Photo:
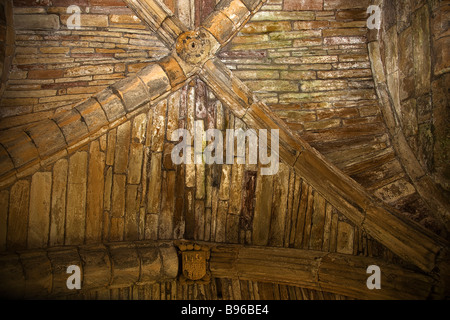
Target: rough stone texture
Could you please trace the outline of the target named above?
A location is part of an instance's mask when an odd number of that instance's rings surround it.
[[[60,26],[59,16],[52,14],[48,15],[17,15],[14,20],[15,28],[19,30],[59,30]]]
[[[48,239],[50,220],[51,192],[52,174],[49,172],[44,172],[42,173],[37,173],[33,175],[30,191],[30,203],[28,227],[27,248],[45,248],[48,244]]]
[[[31,9],[37,4],[33,2],[15,3],[14,18],[17,31],[14,54],[9,46],[7,52],[12,62],[12,70],[7,83],[3,87],[5,94],[0,103],[0,111],[3,117],[10,117],[21,124],[35,121],[36,117],[26,116],[32,113],[45,114],[62,106],[72,106],[111,85],[123,78],[138,71],[149,62],[158,60],[169,52],[152,31],[146,29],[145,24],[135,16],[132,10],[126,7],[123,1],[119,1],[89,2],[77,4],[82,7],[81,22],[81,29],[68,29],[66,23],[69,16],[66,12],[68,6],[75,3],[63,2],[54,2],[50,5],[37,6],[38,11]],[[15,126],[11,121],[1,121],[1,127]],[[8,43],[15,37],[8,36]],[[12,7],[10,11],[12,19]],[[84,8],[90,8],[89,12]]]
[[[195,78],[178,92],[168,95],[168,90],[175,90],[185,81],[184,66],[169,58],[145,69],[154,39],[122,4],[106,20],[93,15],[106,15],[108,8],[92,7],[92,24],[99,23],[90,30],[56,32],[52,37],[39,31],[18,33],[16,63],[4,102],[16,104],[25,117],[8,119],[0,127],[6,128],[49,117],[55,120],[68,144],[73,144],[69,151],[19,173],[25,180],[16,181],[14,166],[30,164],[45,153],[38,148],[27,156],[14,137],[2,141],[1,162],[14,173],[0,193],[0,218],[6,227],[0,230],[0,244],[7,250],[25,249],[44,242],[45,229],[50,235],[49,246],[91,244],[88,248],[67,251],[67,255],[50,250],[48,257],[53,266],[58,261],[83,264],[87,290],[100,286],[102,290],[85,293],[85,298],[149,298],[200,297],[213,297],[220,293],[222,298],[325,297],[325,292],[285,285],[224,278],[196,287],[182,286],[176,281],[146,286],[143,282],[176,278],[178,262],[174,248],[163,249],[174,254],[168,261],[153,251],[123,243],[105,247],[99,244],[111,241],[133,241],[145,239],[184,239],[269,246],[312,250],[321,254],[340,252],[351,258],[342,260],[333,254],[323,261],[329,273],[320,275],[329,280],[355,256],[368,256],[398,263],[399,258],[380,243],[384,243],[403,258],[426,271],[433,269],[440,246],[419,229],[401,221],[380,207],[373,207],[363,188],[351,183],[346,175],[336,176],[335,170],[310,148],[302,151],[303,145],[288,130],[282,130],[280,171],[273,177],[260,176],[258,166],[249,164],[196,164],[175,166],[169,157],[176,141],[171,141],[171,133],[178,128],[194,129],[194,121],[200,120],[204,129],[253,128],[288,128],[302,135],[338,167],[365,186],[370,193],[424,220],[427,210],[399,163],[383,124],[374,87],[367,50],[365,1],[357,4],[346,1],[290,1],[270,0],[221,55],[222,61],[233,70],[233,76],[219,60],[211,60],[203,71],[202,80]],[[378,54],[389,68],[385,81],[375,72],[376,82],[389,81],[385,88],[400,90],[395,96],[396,110],[402,113],[402,124],[411,139],[417,132],[427,154],[437,147],[429,144],[434,110],[430,102],[440,101],[445,106],[445,66],[430,78],[432,91],[417,97],[408,88],[422,87],[429,80],[415,79],[415,69],[406,56],[420,54],[410,43],[426,41],[424,34],[414,36],[404,11],[397,29],[391,16],[387,35],[398,38],[399,44],[382,46]],[[45,273],[48,263],[39,254],[27,257],[23,280],[17,279],[17,288],[30,286],[32,278]],[[65,295],[65,269],[57,267],[51,280],[45,277],[32,288],[37,292],[51,288]],[[243,16],[232,17],[229,11],[235,2],[239,12],[243,2],[249,10],[260,1],[225,1],[221,8],[235,27]],[[29,7],[30,2],[15,13],[62,14],[62,7]],[[74,99],[89,98],[93,93],[95,98],[72,109],[76,103],[66,105],[56,116],[41,109],[52,110]],[[414,24],[416,29],[423,29],[427,17],[418,4]],[[115,93],[105,87],[134,72],[138,75],[119,83]],[[260,103],[242,83],[246,84],[268,103],[271,110]],[[171,8],[202,1],[167,2]],[[43,194],[37,193],[37,183],[47,176]],[[205,12],[202,18],[188,17],[193,24],[207,17]],[[156,33],[169,35],[168,24]],[[102,122],[109,125],[93,135]],[[34,271],[31,267],[36,260],[42,262]],[[120,266],[120,271],[109,274],[113,266]],[[165,13],[154,20],[161,25]],[[21,136],[32,145],[27,132]],[[445,123],[435,123],[444,131]],[[98,29],[107,22],[108,30]],[[419,182],[429,187],[428,179]],[[224,94],[215,96],[210,89]],[[37,234],[34,225],[42,225]],[[106,1],[103,5],[122,2]],[[16,262],[13,257],[4,264]],[[419,239],[412,244],[406,239]]]
[[[85,231],[85,220],[87,180],[87,152],[77,152],[70,158],[69,163],[67,190],[67,199],[65,245],[71,245],[80,244],[84,241]]]
[[[28,181],[20,180],[12,186],[10,195],[7,234],[7,247],[14,249],[25,249],[27,245],[27,240],[29,208],[30,184]]]
[[[64,245],[64,240],[66,212],[66,195],[68,176],[68,162],[66,159],[62,159],[55,163],[53,170],[52,195],[50,230],[49,246]]]
[[[86,243],[97,243],[101,241],[102,237],[101,230],[102,230],[103,210],[104,179],[105,155],[100,149],[98,141],[91,142],[89,153],[89,159],[88,172],[89,182],[87,186],[86,207]]]

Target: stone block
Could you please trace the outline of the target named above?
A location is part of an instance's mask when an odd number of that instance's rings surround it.
[[[203,24],[203,27],[209,31],[217,40],[221,44],[226,43],[235,31],[235,26],[232,20],[225,15],[225,14],[220,11],[215,11],[214,14],[210,15]]]
[[[7,246],[8,249],[21,250],[26,249],[27,243],[27,232],[28,226],[29,206],[30,184],[27,180],[20,180],[12,186],[10,194],[10,201],[8,221]]]
[[[25,15],[14,15],[14,25],[17,30],[56,30],[60,29],[59,16],[54,14],[29,14]]]
[[[215,9],[216,10],[220,11],[228,17],[237,27],[241,25],[250,14],[249,10],[241,0],[225,0],[218,3]]]
[[[0,268],[5,271],[0,273],[0,282],[2,285],[0,288],[0,297],[3,299],[23,299],[25,295],[25,277],[23,272],[23,268],[20,266],[20,262],[18,254],[4,254],[0,256]]]
[[[3,132],[0,136],[0,141],[4,148],[6,149],[14,164],[15,168],[19,168],[23,166],[39,159],[39,154],[37,149],[30,138],[25,132],[21,130],[16,130],[14,129]]]
[[[91,246],[86,246],[80,247],[79,252],[81,258],[83,262],[83,284],[82,286],[83,290],[87,290],[99,288],[108,286],[111,280],[111,262],[106,248],[102,245],[95,245]]]
[[[137,244],[137,249],[141,262],[141,270],[140,274],[139,283],[151,283],[155,281],[160,279],[162,272],[162,258],[157,247],[147,244]]]
[[[41,159],[47,158],[61,150],[67,147],[64,136],[60,129],[54,121],[50,120],[44,120],[26,127],[26,131],[33,141],[37,148],[40,155]]]
[[[97,131],[104,126],[108,125],[108,121],[104,112],[102,108],[99,103],[94,99],[92,98],[74,107],[80,113],[90,132],[93,133]]]
[[[253,12],[256,9],[265,2],[265,0],[261,1],[262,0],[242,0],[242,1],[249,10]]]
[[[149,96],[147,88],[141,80],[137,77],[133,77],[124,79],[113,85],[113,88],[121,98],[127,111],[128,112],[132,111],[150,101],[150,96]]]
[[[144,83],[147,86],[149,94],[151,100],[155,100],[158,97],[171,90],[171,83],[168,77],[168,74],[166,74],[161,66],[156,64],[153,64],[147,67],[146,67],[140,71],[137,75]]]
[[[0,175],[5,174],[14,170],[14,165],[11,159],[6,150],[3,146],[0,145],[0,165],[1,171]]]
[[[52,271],[52,292],[55,296],[60,295],[73,294],[73,291],[68,289],[66,284],[69,274],[67,274],[67,270],[68,266],[73,265],[79,266],[81,268],[82,264],[77,248],[69,247],[64,247],[62,248],[52,248],[47,251],[48,257],[51,263]],[[81,273],[83,274],[83,269],[81,269]],[[83,277],[81,280],[83,281]]]
[[[67,187],[68,161],[65,159],[61,159],[57,162],[56,162],[53,168],[52,197],[51,211],[50,232],[49,246],[55,246],[64,244],[64,232],[66,208],[66,195]]]
[[[290,31],[291,29],[291,23],[288,21],[274,21],[254,22],[252,21],[248,23],[239,31],[244,34],[245,34],[267,33],[272,32],[279,32]]]
[[[114,94],[110,88],[107,88],[99,93],[94,97],[101,105],[105,113],[107,118],[110,123],[118,119],[126,114],[126,112],[121,100],[118,96]]]
[[[36,251],[28,251],[20,254],[20,260],[24,270],[26,299],[40,298],[48,295],[52,289],[52,272],[50,260],[47,257],[47,252],[38,250]]]
[[[158,65],[159,64],[165,72],[167,74],[172,90],[174,90],[186,80],[186,76],[182,68],[175,58],[174,58],[170,56],[159,61]],[[148,81],[147,84],[148,86]]]
[[[315,16],[313,11],[297,11],[293,12],[285,11],[260,11],[253,16],[252,21],[284,21],[284,20],[288,21],[309,20],[314,20]]]
[[[85,234],[86,197],[87,167],[87,152],[78,152],[70,157],[69,164],[67,199],[66,227],[65,229],[66,233],[65,244],[68,245],[79,245],[84,242]]]
[[[130,121],[128,121],[118,127],[116,136],[114,168],[114,173],[126,174],[128,165],[128,160],[130,141],[130,130],[131,126]]]
[[[29,221],[27,243],[28,248],[45,248],[48,244],[48,239],[50,219],[51,194],[52,174],[49,172],[38,172],[33,175],[32,179],[30,195],[30,204]]]
[[[99,141],[92,141],[89,150],[89,155],[88,176],[89,182],[87,186],[86,217],[86,243],[97,243],[101,242],[102,238],[103,201],[104,189],[104,184],[105,154],[100,151]]]
[[[109,246],[109,251],[113,268],[111,288],[115,288],[124,286],[128,286],[135,283],[139,280],[140,274],[140,260],[137,251],[134,247],[134,245],[126,244],[115,244]]]
[[[283,9],[286,10],[298,11],[305,10],[323,10],[323,1],[321,0],[286,0],[284,3]]]

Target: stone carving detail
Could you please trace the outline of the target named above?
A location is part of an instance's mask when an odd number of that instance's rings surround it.
[[[210,249],[208,246],[185,242],[181,242],[179,243],[175,243],[179,250],[180,261],[181,265],[181,274],[179,275],[179,279],[181,283],[191,284],[194,283],[209,283],[211,278],[211,274],[209,269]]]
[[[211,45],[207,35],[205,31],[201,30],[195,31],[188,31],[180,35],[177,40],[176,49],[177,54],[181,58],[186,62],[190,64],[199,65],[207,58],[210,53],[211,49]]]

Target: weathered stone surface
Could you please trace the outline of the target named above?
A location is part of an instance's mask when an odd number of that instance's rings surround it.
[[[87,136],[89,132],[86,124],[82,121],[82,117],[76,110],[72,109],[72,110],[63,112],[56,114],[53,119],[57,124],[60,128],[63,133],[65,138],[68,145],[72,145],[81,140]]]
[[[156,64],[147,67],[141,70],[137,75],[144,83],[147,86],[149,94],[151,100],[155,100],[158,97],[162,95],[166,92],[170,91],[171,85],[168,76],[164,71],[162,67]]]
[[[167,116],[168,114],[167,122],[166,137],[168,141],[173,141],[172,136],[173,132],[179,128],[179,124],[178,122],[179,118],[180,104],[180,92],[178,91],[172,94],[168,99],[168,106],[167,104],[168,111]]]
[[[151,162],[149,174],[149,179],[147,201],[148,201],[147,206],[147,213],[152,213],[156,214],[160,212],[161,182],[162,184],[161,177],[161,169],[162,153],[152,153],[151,158]]]
[[[84,246],[79,249],[80,256],[83,261],[83,283],[82,285],[84,290],[87,290],[95,288],[106,287],[110,283],[111,279],[111,271],[112,265],[106,248],[102,244],[97,246]]]
[[[242,199],[244,174],[245,164],[237,164],[232,167],[232,171],[231,175],[229,195],[230,200],[229,205],[229,213],[236,214],[234,215],[239,215],[241,209],[242,203]]]
[[[132,111],[150,101],[150,97],[148,92],[148,88],[144,84],[140,78],[136,77],[133,77],[124,79],[113,85],[113,89],[122,100],[126,109],[128,112]]]
[[[147,118],[147,114],[141,114],[134,119],[131,134],[130,155],[128,167],[128,183],[133,184],[139,184],[141,180],[144,146],[146,136]]]
[[[284,3],[283,9],[288,10],[298,11],[305,10],[323,10],[323,1],[313,0],[286,0]]]
[[[117,173],[124,174],[127,172],[128,166],[129,155],[131,127],[130,121],[128,121],[118,127],[116,137],[114,164],[114,172]]]
[[[126,197],[124,219],[124,240],[126,241],[135,240],[139,240],[138,230],[139,224],[139,216],[140,212],[139,207],[140,202],[138,198],[139,197],[138,190],[138,185],[127,185],[126,190]]]
[[[9,191],[7,190],[2,190],[0,193],[0,250],[4,251],[6,250],[7,236],[7,228],[8,224],[7,223],[8,216],[9,202]]]
[[[36,161],[39,157],[37,148],[27,134],[21,130],[14,130],[10,131],[6,131],[0,136],[0,140],[3,146],[11,157],[15,167],[18,168],[25,165]]]
[[[286,220],[288,219],[287,214],[288,198],[289,178],[290,172],[288,166],[284,164],[280,163],[279,173],[273,176],[273,197],[272,199],[273,203],[272,207],[269,237],[269,245],[274,246],[281,247],[284,243],[284,236],[286,232]]]
[[[117,129],[113,129],[108,132],[107,139],[106,161],[106,165],[112,166],[114,164],[115,152]]]
[[[12,186],[10,194],[10,201],[8,220],[7,245],[8,249],[22,250],[26,248],[27,244],[27,235],[29,211],[29,206],[30,184],[27,180],[20,180]]]
[[[125,209],[126,187],[126,175],[116,174],[113,177],[112,195],[111,214],[111,218],[123,218],[125,214]]]
[[[58,15],[50,14],[39,14],[33,15],[30,14],[26,15],[14,15],[14,25],[16,29],[27,30],[57,30],[60,28],[60,24]]]
[[[43,248],[47,246],[48,242],[49,227],[50,221],[50,216],[52,175],[50,172],[38,172],[33,175],[30,192],[30,203],[28,228],[27,247],[30,248]]]
[[[194,191],[191,187],[185,191],[184,204],[184,209],[185,217],[184,215],[185,229],[184,238],[187,239],[194,239],[195,233],[195,196]]]
[[[228,208],[228,202],[226,201],[219,201],[217,210],[215,228],[215,242],[225,242],[226,240],[226,224]]]
[[[50,226],[50,234],[49,245],[53,246],[64,245],[64,230],[66,215],[66,195],[68,176],[67,178],[68,170],[68,161],[65,159],[61,159],[55,163],[53,170],[52,197]]]
[[[416,80],[416,93],[418,96],[426,93],[430,91],[431,65],[430,37],[429,20],[429,12],[427,6],[423,6],[422,8],[413,14],[412,20],[414,51],[414,61]]]
[[[226,43],[235,30],[235,26],[232,20],[225,15],[225,14],[220,11],[216,11],[212,14],[203,22],[203,27],[211,33],[217,40],[221,44]]]
[[[244,3],[240,0],[226,0],[218,3],[215,9],[216,10],[220,11],[224,14],[233,22],[236,27],[240,26],[250,14],[249,10]]]
[[[74,245],[83,243],[85,236],[85,217],[86,211],[87,167],[87,152],[77,152],[69,159],[69,168],[67,190],[67,199],[65,233],[65,245]]]
[[[102,127],[107,125],[108,121],[104,112],[99,103],[94,99],[90,99],[85,102],[75,107],[81,115],[84,121],[87,125],[90,132],[92,133],[98,131]]]
[[[105,154],[100,151],[99,142],[94,140],[90,145],[89,154],[88,179],[86,209],[86,243],[101,243],[102,235],[103,207],[104,201],[103,197],[104,193],[104,180],[105,158]]]
[[[253,221],[253,229],[252,238],[253,244],[258,245],[267,245],[269,240],[269,232],[272,207],[273,180],[273,176],[265,175],[267,176],[258,175],[257,187],[256,192],[256,198],[255,211]]]
[[[105,90],[96,95],[95,97],[102,107],[107,117],[109,122],[112,122],[118,119],[125,114],[125,110],[123,105],[120,99],[113,93],[111,89],[105,89]]]
[[[3,146],[0,146],[0,168],[2,168],[1,172],[2,174],[6,174],[14,170],[14,165],[11,158],[10,157],[6,150]]]
[[[167,100],[163,100],[155,106],[153,110],[153,114],[152,118],[153,120],[151,128],[151,135],[152,141],[151,150],[154,152],[162,152],[163,150],[164,142],[166,134],[166,113],[168,104]]]
[[[51,291],[52,287],[52,282],[51,265],[49,260],[45,251],[38,250],[36,251],[31,251],[25,252],[20,254],[20,259],[24,270],[25,280],[25,295],[27,299],[33,298],[37,298],[48,295]]]
[[[164,59],[159,61],[159,64],[162,68],[168,77],[168,78],[173,91],[174,90],[186,80],[186,76],[182,68],[176,60],[172,57],[168,57]]]
[[[162,188],[161,207],[161,211],[159,221],[159,231],[158,233],[159,239],[173,239],[173,227],[175,199],[175,182],[176,176],[175,171],[164,171],[162,179]]]
[[[114,245],[110,245],[109,250],[111,257],[112,263],[114,266],[114,271],[111,287],[120,287],[130,283],[134,283],[139,280],[140,270],[140,264],[138,255],[137,250],[129,245],[125,244],[118,244]]]
[[[61,131],[55,123],[50,120],[38,122],[37,124],[28,126],[25,130],[30,137],[33,141],[33,143],[37,146],[41,159],[44,159],[54,154],[67,146],[63,135]]]

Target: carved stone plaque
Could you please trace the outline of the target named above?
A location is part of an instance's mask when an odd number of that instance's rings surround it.
[[[180,260],[181,266],[180,282],[185,283],[209,283],[211,275],[209,269],[209,265],[210,251],[209,247],[197,244],[181,241],[176,244],[179,249]]]
[[[182,254],[182,270],[183,274],[187,279],[192,280],[199,280],[203,278],[207,273],[206,266],[206,251],[183,251]]]

